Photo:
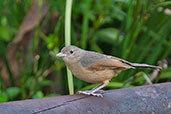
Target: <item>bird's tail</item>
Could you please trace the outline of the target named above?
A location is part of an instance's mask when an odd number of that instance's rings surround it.
[[[136,68],[145,68],[156,69],[160,70],[163,69],[159,66],[156,66],[145,64],[131,63],[129,63],[130,65]]]
[[[156,69],[160,71],[162,68],[159,66],[155,66],[146,64],[132,63],[122,59],[114,57],[116,58],[114,59],[116,59],[123,63],[128,65],[129,68],[143,68]]]

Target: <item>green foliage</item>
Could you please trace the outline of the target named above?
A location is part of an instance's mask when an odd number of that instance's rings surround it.
[[[3,91],[0,91],[0,102],[4,102],[12,100],[14,100],[18,97],[16,96],[19,96],[20,92],[20,89],[17,87],[9,87],[11,88],[7,88],[5,91],[1,92]]]
[[[33,97],[33,99],[42,98],[43,98],[43,94],[42,91],[37,91]]]
[[[4,61],[8,73],[11,86],[7,88],[1,72],[0,77],[0,102],[5,102],[15,100],[33,98],[38,98],[56,96],[66,94],[68,94],[68,81],[64,62],[60,58],[56,58],[56,55],[64,45],[66,40],[67,45],[72,44],[87,50],[90,50],[115,56],[125,59],[131,62],[144,63],[155,65],[158,63],[156,62],[167,59],[170,63],[171,51],[171,2],[168,0],[92,0],[73,0],[72,6],[71,27],[71,35],[68,29],[70,25],[65,25],[65,19],[71,20],[70,18],[65,12],[66,0],[46,0],[50,6],[50,9],[46,18],[43,22],[39,22],[39,24],[36,28],[33,42],[29,49],[25,62],[23,70],[19,70],[19,79],[20,83],[16,84],[8,61],[5,54],[6,53],[7,45],[11,43],[16,35],[23,20],[31,5],[34,0],[20,0],[14,1],[4,0],[0,0],[0,56],[0,60]],[[124,71],[116,77],[112,79],[110,84],[104,89],[113,89],[131,87],[142,85],[147,82],[150,83],[149,77],[152,72],[151,70],[137,69],[133,69]],[[152,83],[168,82],[171,81],[171,68],[169,65],[168,68],[162,70],[160,74]],[[74,77],[74,91],[91,89],[99,84],[91,84],[81,81]],[[59,16],[56,25],[52,25],[55,23],[51,23],[56,12]],[[17,55],[18,59],[24,57],[23,52],[19,52]],[[44,33],[43,29],[46,24],[48,28],[46,33]],[[39,10],[41,10],[42,2],[39,2]],[[65,40],[64,33],[70,39]],[[66,27],[67,32],[64,32]],[[71,88],[72,84],[69,87]]]

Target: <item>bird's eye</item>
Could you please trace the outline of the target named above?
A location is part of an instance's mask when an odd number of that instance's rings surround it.
[[[74,52],[71,50],[70,53],[71,54]]]

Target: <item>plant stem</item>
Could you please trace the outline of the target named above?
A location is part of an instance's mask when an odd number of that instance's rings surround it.
[[[84,11],[83,12],[83,21],[82,30],[81,39],[82,37],[81,45],[83,49],[86,49],[87,39],[88,35],[87,31],[88,33],[88,26],[89,16],[89,12],[91,0],[86,0],[85,2],[85,6],[86,6]]]
[[[72,4],[72,0],[66,0],[66,4],[65,15],[65,46],[69,46],[71,43],[71,14]],[[67,67],[67,73],[68,81],[69,93],[70,95],[74,94],[73,81],[73,77],[71,72]]]

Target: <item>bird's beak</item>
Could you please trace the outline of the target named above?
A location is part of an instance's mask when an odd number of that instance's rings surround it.
[[[61,52],[59,53],[55,56],[62,58],[66,56],[66,54],[65,54]]]

